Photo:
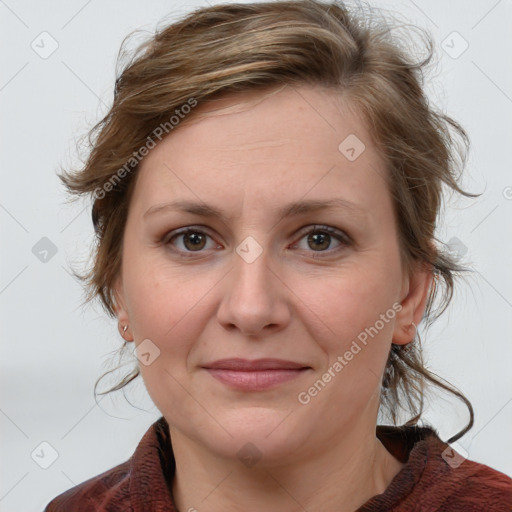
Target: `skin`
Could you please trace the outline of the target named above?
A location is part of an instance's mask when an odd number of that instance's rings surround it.
[[[419,265],[411,273],[402,269],[392,199],[384,179],[385,165],[360,117],[338,93],[307,85],[227,96],[210,105],[198,105],[192,117],[156,146],[142,162],[130,206],[124,238],[122,271],[115,288],[119,325],[130,325],[124,337],[138,345],[148,338],[161,352],[151,364],[139,366],[150,396],[169,424],[177,471],[171,487],[179,510],[244,511],[353,511],[375,495],[383,492],[403,465],[390,454],[375,436],[382,377],[391,343],[409,343],[423,315],[433,275],[431,270]],[[232,357],[251,359],[270,357],[300,362],[312,367],[297,378],[266,391],[252,392],[231,390],[200,367],[207,362]],[[323,375],[364,329],[372,325],[396,303],[402,308],[306,406],[296,398]],[[293,201],[315,199],[325,201],[335,198],[351,201],[362,210],[357,215],[346,209],[324,209],[283,218],[275,211]],[[225,211],[226,220],[166,209],[143,218],[149,208],[178,199],[207,203]],[[355,161],[349,161],[337,148],[349,134],[355,134],[367,147]],[[250,235],[264,251],[249,264],[235,250]],[[352,238],[352,243],[341,242],[333,235],[310,241],[313,225],[330,226]],[[250,468],[241,461],[236,453],[250,441],[262,457]],[[200,248],[175,230],[191,225],[208,236],[196,235]]]

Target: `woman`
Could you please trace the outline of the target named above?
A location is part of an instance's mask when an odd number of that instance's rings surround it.
[[[139,367],[112,390],[121,388],[140,374],[162,416],[145,435],[130,460],[54,498],[45,510],[222,511],[228,510],[315,511],[427,511],[512,510],[512,480],[500,472],[466,459],[438,437],[434,427],[419,426],[426,381],[449,390],[468,405],[469,424],[447,441],[454,442],[472,427],[473,411],[466,398],[427,371],[422,362],[416,326],[434,319],[433,302],[445,283],[439,314],[450,302],[455,271],[461,270],[434,242],[443,184],[469,197],[457,184],[457,154],[464,161],[465,132],[455,121],[430,109],[421,87],[420,72],[428,60],[416,65],[394,44],[385,25],[370,24],[348,12],[342,4],[299,1],[217,6],[198,10],[148,40],[117,80],[113,108],[100,124],[85,169],[61,176],[69,191],[94,197],[92,216],[98,239],[93,269],[85,277],[92,298],[98,295],[107,312],[116,318],[126,346],[134,344]],[[403,426],[376,426],[379,410],[396,424],[405,412],[411,419]]]

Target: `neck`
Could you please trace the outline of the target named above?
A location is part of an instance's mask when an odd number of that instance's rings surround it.
[[[263,510],[289,512],[306,509],[310,512],[333,510],[340,512],[353,512],[372,497],[383,492],[403,465],[390,454],[376,437],[374,427],[365,432],[355,428],[341,439],[335,439],[324,444],[323,449],[314,447],[314,456],[305,456],[303,460],[284,461],[266,467],[260,463],[250,468],[245,467],[238,461],[219,457],[173,429],[171,435],[176,465],[176,472],[172,485],[173,497],[179,512],[207,511],[212,512],[223,512],[233,510],[243,510],[247,512],[259,512]]]

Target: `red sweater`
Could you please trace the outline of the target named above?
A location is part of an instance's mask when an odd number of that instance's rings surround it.
[[[512,479],[502,473],[470,460],[453,460],[453,453],[445,452],[448,446],[440,440],[435,430],[425,427],[399,427],[377,426],[377,436],[387,449],[405,465],[394,478],[384,493],[374,496],[355,512],[415,512],[512,512]],[[70,489],[52,500],[46,507],[45,512],[90,512],[94,511],[123,512],[178,512],[173,502],[170,484],[174,476],[175,464],[167,422],[163,417],[152,425],[141,440],[132,457],[127,461]]]

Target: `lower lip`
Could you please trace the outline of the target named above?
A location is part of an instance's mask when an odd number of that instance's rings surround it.
[[[285,369],[267,370],[245,371],[240,371],[220,369],[206,369],[212,376],[230,387],[241,390],[250,391],[255,391],[264,390],[289,381],[299,377],[308,369],[305,368],[301,369]]]

